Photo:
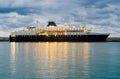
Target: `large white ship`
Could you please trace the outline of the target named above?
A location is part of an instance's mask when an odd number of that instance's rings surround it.
[[[57,42],[61,41],[70,42],[77,42],[84,41],[88,42],[95,41],[106,41],[106,40],[109,35],[109,33],[96,33],[92,32],[92,30],[91,29],[83,28],[82,26],[77,28],[78,27],[72,26],[57,26],[55,22],[51,21],[44,27],[39,28],[37,27],[28,27],[22,30],[16,32],[12,32],[10,35],[9,40],[10,38],[10,41],[22,42],[27,41],[39,41],[48,42],[52,42],[57,41]]]

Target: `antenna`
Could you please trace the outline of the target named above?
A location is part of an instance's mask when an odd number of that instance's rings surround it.
[[[83,27],[83,23],[81,21],[80,23],[80,29],[84,28]]]
[[[70,18],[70,22],[69,26],[73,26],[74,24],[74,17],[72,17]]]
[[[35,27],[39,27],[39,25],[40,21],[38,20],[36,20],[35,25]]]

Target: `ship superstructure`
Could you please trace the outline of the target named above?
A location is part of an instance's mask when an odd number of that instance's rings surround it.
[[[72,42],[87,41],[105,41],[106,39],[109,35],[109,33],[95,33],[91,31],[93,30],[84,28],[82,26],[78,27],[78,28],[74,26],[57,26],[55,22],[50,21],[45,27],[37,28],[39,27],[28,27],[22,30],[16,32],[12,32],[10,36],[10,41],[19,41],[17,42],[24,41],[45,41],[43,42],[49,41],[47,42],[51,41],[49,42],[54,41],[52,42],[57,41],[60,42],[58,41]]]

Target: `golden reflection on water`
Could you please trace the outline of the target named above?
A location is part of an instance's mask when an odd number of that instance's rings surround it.
[[[16,71],[16,67],[15,60],[16,55],[15,57],[16,53],[15,42],[11,42],[10,45],[11,45],[10,48],[11,46],[11,51],[10,56],[11,60],[10,58],[11,63],[10,66],[11,64],[10,69],[11,67],[11,72],[13,75]]]
[[[84,63],[83,69],[84,67],[84,74],[85,76],[83,77],[87,77],[89,73],[88,70],[89,72],[89,54],[90,48],[89,43],[84,43],[83,48],[83,53],[84,51],[83,55],[84,53],[83,57]]]
[[[35,42],[29,43],[31,42],[23,43],[19,43],[11,42],[11,56],[10,54],[11,62],[11,73],[15,73],[16,72],[16,68],[20,68],[18,67],[16,67],[18,62],[17,63],[16,58],[18,59],[24,59],[23,63],[24,62],[31,70],[32,68],[33,75],[34,73],[34,78],[38,78],[42,77],[44,78],[48,77],[53,78],[59,77],[57,78],[65,78],[69,76],[70,76],[76,72],[80,72],[75,70],[79,69],[79,65],[83,67],[83,70],[81,70],[83,74],[81,78],[85,78],[87,77],[89,72],[88,73],[89,67],[89,58],[90,44],[86,42],[84,43],[77,43],[71,42],[73,43],[65,42]],[[29,66],[29,63],[32,63],[32,66]],[[29,71],[29,70],[30,69],[26,70]],[[21,56],[22,56],[22,58],[20,57]],[[28,73],[27,71],[26,73]]]

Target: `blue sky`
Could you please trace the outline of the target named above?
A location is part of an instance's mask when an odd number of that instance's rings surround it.
[[[70,23],[71,21],[78,22],[82,22],[86,25],[85,26],[93,29],[93,31],[98,32],[104,32],[111,33],[111,36],[119,36],[120,38],[120,0],[0,0],[0,36],[8,36],[12,30],[13,31],[18,30],[36,22],[37,21],[39,21],[41,25],[45,25],[48,21],[53,20],[57,22],[58,23],[63,23],[65,22]]]

